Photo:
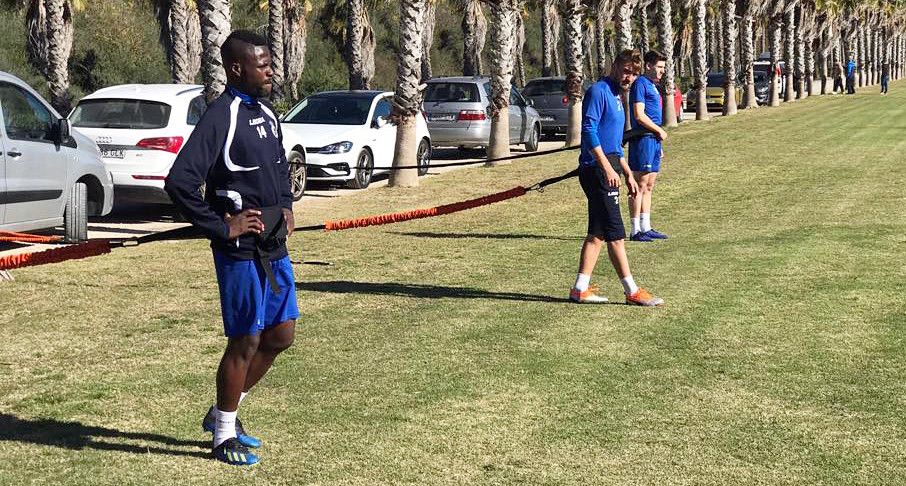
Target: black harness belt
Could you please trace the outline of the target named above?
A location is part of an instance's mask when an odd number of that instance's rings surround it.
[[[269,282],[272,289],[277,293],[281,293],[282,289],[278,285],[276,278],[271,265],[271,256],[281,250],[285,245],[287,238],[287,227],[283,212],[283,208],[280,205],[261,208],[261,219],[264,225],[264,231],[256,236],[255,251],[255,258],[262,267]]]

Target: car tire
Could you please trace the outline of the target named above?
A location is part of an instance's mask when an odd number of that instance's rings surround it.
[[[424,176],[429,171],[430,161],[432,152],[430,144],[427,139],[422,139],[417,150],[418,172],[418,176]]]
[[[367,188],[370,184],[373,173],[374,164],[371,152],[367,149],[363,149],[358,156],[355,169],[355,176],[347,182],[347,187],[354,189],[362,189]]]
[[[307,181],[307,174],[304,156],[300,153],[296,151],[291,151],[288,158],[289,168],[289,174],[293,201],[298,201],[303,197]]]
[[[72,186],[64,211],[64,241],[68,243],[79,243],[87,240],[87,201],[88,197],[87,184],[78,182]]]
[[[532,132],[525,144],[526,151],[530,152],[534,152],[538,151],[539,145],[540,134],[540,130],[538,126],[534,125],[532,129]]]

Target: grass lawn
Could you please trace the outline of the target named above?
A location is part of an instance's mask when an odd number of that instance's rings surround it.
[[[261,464],[245,470],[207,460],[210,436],[201,432],[200,421],[214,397],[213,377],[224,343],[210,251],[204,242],[155,243],[85,260],[15,271],[16,281],[0,287],[0,484],[741,484],[906,484],[906,217],[906,82],[900,81],[882,98],[874,86],[851,96],[812,98],[773,109],[762,109],[673,129],[655,198],[654,223],[670,240],[627,246],[636,280],[668,301],[664,308],[644,309],[622,305],[582,306],[566,304],[586,223],[585,200],[575,178],[518,199],[446,217],[343,232],[298,234],[290,241],[293,259],[331,260],[333,266],[296,266],[302,317],[294,345],[242,405],[245,427],[264,440]],[[492,168],[474,168],[425,179],[418,190],[376,189],[344,198],[325,198],[296,211],[302,223],[443,204],[535,182],[574,168],[574,152]],[[621,301],[621,287],[604,260],[593,278],[611,300]]]

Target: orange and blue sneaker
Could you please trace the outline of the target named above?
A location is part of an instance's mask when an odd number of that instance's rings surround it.
[[[248,448],[240,443],[236,438],[230,438],[225,441],[213,449],[212,454],[216,460],[232,465],[239,466],[246,466],[255,464],[259,462],[258,456],[250,452]]]
[[[626,294],[626,303],[630,305],[649,306],[659,306],[664,304],[664,300],[651,294],[643,288],[639,288],[634,294]]]
[[[607,298],[603,296],[597,295],[598,287],[594,285],[590,285],[586,291],[580,291],[573,287],[570,292],[570,299],[572,302],[584,304],[603,304],[608,302]]]
[[[261,440],[247,434],[244,429],[240,420],[237,417],[236,422],[236,429],[237,439],[239,443],[246,447],[257,448],[261,447]],[[214,412],[214,407],[212,406],[203,420],[202,424],[203,430],[213,434],[216,426],[216,420]]]

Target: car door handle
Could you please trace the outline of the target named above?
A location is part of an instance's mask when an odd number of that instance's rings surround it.
[[[5,154],[11,157],[14,158],[22,157],[23,153],[16,150],[17,149],[13,149],[9,151]]]

